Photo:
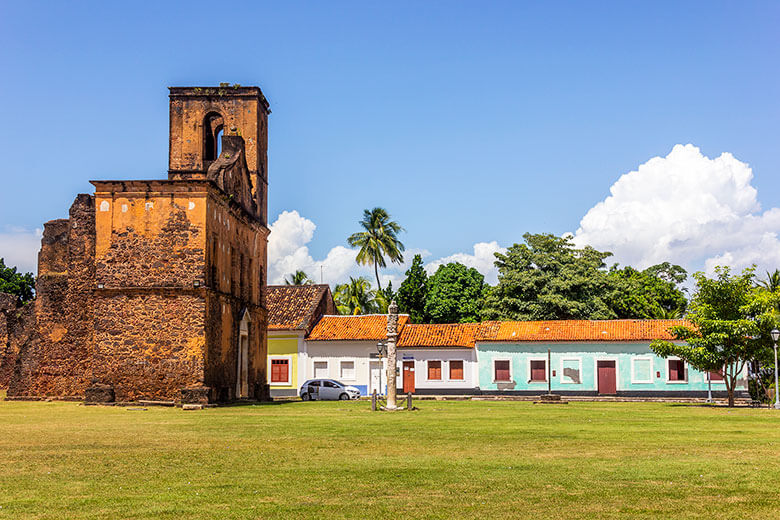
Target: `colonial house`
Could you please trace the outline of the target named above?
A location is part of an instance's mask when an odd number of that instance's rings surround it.
[[[673,340],[668,328],[688,323],[681,320],[617,320],[601,321],[572,320],[568,321],[494,322],[482,322],[476,337],[476,348],[479,365],[478,386],[482,394],[539,394],[551,387],[553,392],[565,395],[609,395],[651,397],[706,397],[709,383],[715,395],[725,395],[725,387],[721,374],[701,372],[676,357],[662,358],[654,354],[648,346],[653,339]],[[747,381],[743,374],[737,386],[738,391],[747,391]]]
[[[399,367],[402,375],[399,383],[404,393],[447,395],[448,394],[475,394],[479,392],[478,383],[478,368],[475,345],[475,338],[480,325],[476,322],[466,324],[408,324],[401,329],[398,342],[398,353]]]
[[[268,310],[268,344],[267,375],[271,397],[292,396],[297,395],[297,387],[304,381],[307,356],[307,345],[304,339],[323,315],[335,313],[335,306],[329,285],[287,285],[267,286],[266,303]]]

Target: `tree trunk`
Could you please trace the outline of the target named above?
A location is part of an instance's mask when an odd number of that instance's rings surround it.
[[[723,370],[724,376],[724,380],[727,391],[728,397],[728,407],[734,407],[734,390],[736,385],[737,375],[735,369],[731,363],[726,363]]]
[[[375,275],[377,280],[377,285],[379,292],[382,289],[380,281],[378,274],[378,266],[376,262],[374,262],[375,271]]]

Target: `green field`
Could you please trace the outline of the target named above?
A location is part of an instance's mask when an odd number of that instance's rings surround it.
[[[225,407],[196,411],[167,408],[132,410],[116,407],[86,407],[76,403],[0,402],[0,518],[510,518],[779,518],[780,502],[780,413],[765,409],[732,409],[656,403],[573,403],[564,406],[536,405],[526,402],[418,402],[418,412],[371,413],[367,402],[303,402]]]

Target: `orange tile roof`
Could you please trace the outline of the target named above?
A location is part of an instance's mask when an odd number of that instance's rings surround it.
[[[494,321],[481,323],[475,339],[480,342],[487,341],[505,342],[510,341],[645,341],[655,339],[674,340],[668,329],[673,326],[691,326],[690,322],[683,320],[564,320],[560,321],[518,321],[502,322]]]
[[[387,315],[381,314],[379,315],[344,315],[324,316],[312,330],[307,339],[311,341],[336,340],[366,340],[377,341],[386,339]],[[399,315],[399,330],[403,330],[409,319],[409,315]]]
[[[399,337],[398,346],[402,348],[415,347],[468,347],[473,348],[475,344],[475,337],[480,323],[464,323],[462,324],[409,324],[404,327]]]
[[[312,284],[310,285],[268,285],[266,293],[266,305],[268,312],[268,330],[306,330],[322,313],[333,312],[332,298],[328,284]],[[316,312],[322,302],[323,298],[331,300],[324,302],[324,307],[328,310]]]

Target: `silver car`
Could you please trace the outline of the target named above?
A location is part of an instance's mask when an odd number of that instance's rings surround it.
[[[299,395],[303,401],[314,400],[343,400],[356,399],[360,397],[360,390],[352,386],[347,386],[340,382],[330,379],[313,379],[305,382],[299,389]]]

